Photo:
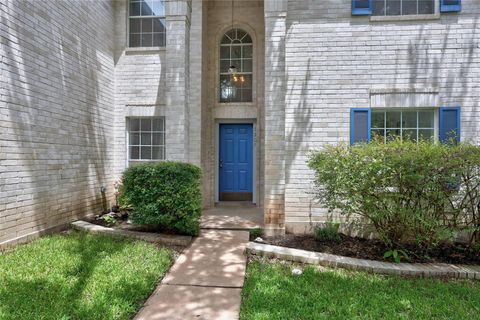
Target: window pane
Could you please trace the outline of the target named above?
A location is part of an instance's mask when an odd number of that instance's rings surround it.
[[[252,54],[253,46],[249,45],[247,46],[242,46],[242,50],[243,58],[252,58]]]
[[[140,131],[140,119],[136,118],[131,118],[133,119],[129,119],[129,130],[132,131]]]
[[[130,137],[129,142],[130,145],[139,145],[140,143],[140,134],[136,133],[130,133]]]
[[[241,60],[232,60],[231,63],[231,65],[236,67],[238,72],[239,71],[241,70]]]
[[[151,154],[152,148],[150,147],[141,147],[141,159],[144,160],[151,160]]]
[[[141,37],[141,45],[144,47],[151,47],[153,42],[153,34],[149,33],[151,34],[142,34]]]
[[[221,60],[220,63],[220,72],[223,73],[228,73],[230,66],[230,60]]]
[[[153,133],[153,138],[152,145],[164,145],[164,134],[162,133]]]
[[[385,141],[384,140],[385,134],[385,130],[383,129],[372,129],[371,132],[371,140]]]
[[[220,58],[223,59],[230,59],[230,46],[221,46],[220,49]]]
[[[240,59],[241,57],[241,46],[232,46],[231,49],[231,55],[232,59]]]
[[[130,33],[140,33],[141,31],[141,19],[131,18],[130,21],[129,29]]]
[[[419,14],[434,14],[435,12],[435,7],[434,0],[419,0],[418,2]]]
[[[129,15],[132,16],[140,16],[140,10],[141,2],[135,2],[131,1],[130,4]]]
[[[417,14],[417,0],[403,0],[402,3],[402,15],[413,15]]]
[[[386,11],[386,15],[400,15],[401,13],[401,6],[400,8],[401,1],[399,0],[387,0]]]
[[[153,131],[164,131],[164,119],[162,118],[154,118],[153,121]]]
[[[152,45],[155,47],[161,46],[165,46],[165,33],[154,33],[153,36],[153,41]]]
[[[420,111],[419,113],[418,111],[419,123],[419,128],[434,128],[434,111]]]
[[[166,20],[162,18],[158,18],[156,19],[152,19],[153,28],[153,32],[156,32],[160,33],[162,32],[166,32],[165,21]]]
[[[373,4],[372,13],[374,15],[380,16],[384,16],[385,14],[385,0],[373,0]]]
[[[386,111],[386,127],[389,128],[400,128],[401,112],[392,111],[388,111],[387,113]]]
[[[155,160],[163,160],[164,158],[164,147],[152,147],[152,159]]]
[[[250,89],[243,89],[242,92],[242,102],[251,102],[252,100],[252,90]]]
[[[142,33],[151,33],[153,30],[153,19],[147,18],[142,18],[141,21],[141,27]]]
[[[129,39],[129,47],[140,47],[141,45],[141,38],[140,34],[130,34]]]
[[[152,140],[151,137],[151,133],[142,133],[141,136],[141,145],[151,145]]]
[[[433,140],[434,132],[434,130],[432,129],[419,129],[419,140]]]
[[[408,130],[403,130],[402,135],[403,133],[402,138],[404,140],[409,140],[416,141],[417,139],[417,130],[415,129],[406,129]]]
[[[151,119],[149,118],[143,118],[145,119],[141,119],[141,131],[151,131]]]
[[[399,137],[400,137],[400,129],[387,129],[386,131],[386,135],[387,141],[393,140]]]
[[[158,16],[164,16],[165,14],[164,6],[163,1],[157,0],[153,0],[152,5],[152,9],[153,15]]]
[[[141,15],[144,16],[149,16],[153,15],[153,12],[151,6],[151,1],[148,1],[148,2],[144,0],[142,3],[141,8]]]
[[[248,59],[249,60],[243,60],[243,63],[242,72],[252,72],[253,67],[252,66],[252,60]]]
[[[402,113],[402,127],[407,128],[417,128],[417,112],[415,111],[407,111]]]
[[[138,147],[130,147],[129,149],[130,155],[129,153],[129,158],[134,160],[139,159],[139,152],[140,148]]]
[[[382,111],[378,112],[377,110],[376,112],[372,112],[371,117],[371,127],[374,128],[384,128],[385,125],[384,120],[385,116],[384,118],[385,113]]]

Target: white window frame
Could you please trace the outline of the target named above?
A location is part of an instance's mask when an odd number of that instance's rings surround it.
[[[224,104],[252,103],[254,100],[254,62],[254,41],[252,35],[247,31],[241,28],[233,28],[226,31],[222,36],[220,40],[219,53],[218,64],[219,62],[219,75],[220,75],[218,83],[219,85],[219,93],[218,95],[219,103]],[[248,101],[222,101],[221,95],[222,93],[222,87],[221,82],[222,76],[226,76],[231,75],[227,72],[222,72],[221,65],[221,61],[224,61],[226,59],[222,59],[221,51],[222,47],[229,47],[230,49],[236,46],[242,47],[251,46],[252,50],[251,54],[252,54],[251,58],[243,58],[243,49],[241,56],[238,60],[242,62],[242,66],[244,60],[251,60],[252,70],[251,72],[237,72],[238,76],[244,75],[251,76],[251,88],[250,86],[251,94],[251,99]],[[232,39],[229,37],[232,41],[230,44],[223,44],[222,42],[225,36],[233,30],[240,31],[247,33],[246,34],[240,41],[246,36],[250,37],[251,41],[250,43],[234,43],[233,41],[238,39]],[[229,60],[231,61],[231,50]]]
[[[434,3],[434,13],[432,14],[423,14],[401,15],[373,15],[373,6],[372,9],[372,15],[370,15],[370,21],[397,21],[420,20],[431,20],[440,19],[440,0],[435,0]]]
[[[166,160],[166,121],[164,116],[141,117],[137,116],[127,117],[127,135],[126,139],[127,165],[129,166],[135,163],[160,162]],[[141,158],[141,147],[159,147],[163,148],[163,159],[151,159],[131,159],[130,147],[136,147],[139,146],[139,158]],[[131,121],[136,119],[140,120],[145,119],[149,119],[151,122],[151,131],[142,131],[140,126],[140,131],[131,131]],[[150,145],[142,145],[141,140],[141,133],[151,133],[151,141]],[[163,130],[159,131],[153,131],[153,120],[160,119],[163,123]],[[153,133],[159,133],[163,134],[163,144],[153,144]],[[139,144],[131,145],[130,136],[131,133],[137,133],[140,135],[139,139]]]
[[[165,48],[166,46],[166,39],[167,35],[166,24],[165,22],[164,42],[163,45],[157,46],[145,46],[131,47],[130,44],[130,20],[133,19],[153,19],[155,18],[162,19],[166,20],[166,0],[159,0],[164,3],[163,4],[164,8],[165,8],[164,15],[148,16],[142,16],[144,15],[136,16],[131,16],[130,13],[130,3],[133,1],[133,2],[137,2],[139,1],[132,0],[127,0],[127,35],[127,39],[126,48],[136,50],[144,48],[149,49]],[[142,33],[140,33],[141,37]],[[149,0],[144,0],[147,1]]]
[[[418,130],[429,130],[433,129],[433,142],[437,143],[439,139],[439,109],[430,107],[429,108],[425,107],[423,108],[414,107],[410,108],[371,108],[372,119],[373,117],[373,113],[384,112],[401,112],[400,128],[388,128],[386,125],[386,113],[384,119],[384,125],[383,130],[394,129],[400,129],[400,135],[403,140],[403,130],[413,129],[417,130],[417,140],[418,138]],[[418,123],[419,121],[418,117],[418,113],[423,111],[433,111],[434,116],[433,123],[433,128],[422,127],[418,127]],[[417,128],[403,128],[403,122],[402,120],[403,116],[403,112],[411,112],[413,111],[417,112]],[[373,120],[370,120],[370,135],[373,137],[371,133],[376,128],[373,128]],[[384,142],[387,142],[386,132],[384,132],[383,139],[384,137]]]

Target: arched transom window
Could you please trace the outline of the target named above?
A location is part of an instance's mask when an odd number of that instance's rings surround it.
[[[253,48],[252,37],[245,31],[236,28],[227,32],[222,38],[220,46],[220,102],[252,102],[252,90]]]

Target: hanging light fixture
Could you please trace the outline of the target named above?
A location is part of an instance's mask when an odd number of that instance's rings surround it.
[[[232,56],[230,53],[230,66],[228,72],[230,74],[233,81],[236,82],[238,81],[237,73],[237,69],[235,65],[232,62]],[[231,22],[232,20],[231,26],[232,24],[231,30],[233,30],[234,26],[234,0],[232,0],[231,3]]]

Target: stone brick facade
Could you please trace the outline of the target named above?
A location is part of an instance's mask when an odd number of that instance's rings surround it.
[[[313,225],[326,219],[326,211],[316,204],[312,196],[312,173],[306,164],[308,150],[349,140],[350,109],[357,107],[420,107],[426,100],[430,106],[461,106],[462,139],[480,143],[480,83],[480,1],[464,0],[462,13],[436,14],[428,19],[406,20],[401,17],[382,19],[351,15],[351,0],[320,1],[302,0],[236,0],[232,23],[232,2],[219,0],[166,0],[167,41],[165,47],[128,48],[128,0],[70,1],[29,1],[3,0],[0,5],[0,129],[0,246],[28,239],[86,214],[97,212],[112,204],[113,183],[127,166],[127,117],[165,116],[166,122],[166,159],[192,162],[202,166],[204,172],[203,187],[204,207],[213,207],[218,200],[218,124],[224,122],[249,122],[255,125],[254,204],[264,208],[265,227],[268,234],[281,234],[285,232],[309,232]],[[253,102],[228,104],[219,102],[219,45],[222,35],[233,27],[245,29],[253,37]],[[104,196],[100,191],[101,186],[107,187]]]
[[[114,11],[110,1],[29,1],[1,0],[0,5],[0,239],[0,247],[31,239],[48,230],[65,224],[88,213],[97,212],[109,204],[113,190],[112,186],[113,178],[110,170],[114,161],[113,153],[114,81]],[[101,186],[106,186],[106,194],[101,193]]]

